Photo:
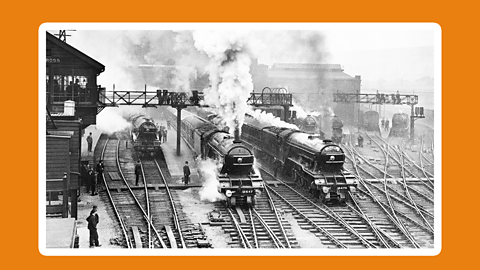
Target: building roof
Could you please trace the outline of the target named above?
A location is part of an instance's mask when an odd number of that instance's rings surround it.
[[[77,57],[81,60],[85,62],[94,68],[98,70],[98,74],[104,71],[105,70],[105,66],[87,55],[70,45],[65,42],[62,41],[53,35],[48,32],[46,32],[46,37],[47,41],[49,41],[65,50],[73,55]]]
[[[343,71],[343,70],[340,64],[327,64],[307,63],[276,63],[272,66],[271,70],[278,69],[301,69],[310,70],[314,69],[319,70],[328,70]]]

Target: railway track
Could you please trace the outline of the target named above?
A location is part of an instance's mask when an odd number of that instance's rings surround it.
[[[192,224],[181,210],[180,200],[174,191],[170,189],[166,177],[170,177],[163,159],[142,159],[142,176],[138,186],[135,185],[134,161],[132,152],[121,139],[114,137],[104,140],[101,156],[105,163],[104,182],[107,197],[111,204],[111,211],[117,218],[123,238],[122,242],[125,247],[130,248],[195,248],[199,246],[198,241],[207,239],[199,224]]]
[[[121,169],[119,154],[120,140],[115,137],[106,139],[103,149],[100,156],[104,160],[105,170],[104,168],[103,182],[108,199],[111,203],[112,209],[116,216],[124,238],[124,242],[127,248],[144,248],[153,247],[153,239],[140,236],[145,232],[149,231],[149,226],[154,231],[159,243],[163,246],[158,232],[149,220],[148,215],[144,210],[147,204],[147,200],[141,198],[146,198],[146,193],[142,190],[133,191],[130,187],[129,183],[125,180],[125,176]],[[129,192],[123,192],[126,188]],[[110,191],[117,189],[117,192]]]
[[[396,241],[403,247],[412,247],[416,248],[425,247],[431,247],[433,244],[433,237],[434,231],[432,226],[433,222],[433,200],[427,196],[420,196],[413,198],[411,191],[411,183],[407,183],[404,172],[400,181],[401,185],[395,184],[396,182],[388,180],[387,165],[389,156],[386,149],[384,152],[385,157],[384,178],[379,180],[372,184],[359,174],[360,169],[367,173],[369,172],[356,162],[358,153],[351,147],[346,146],[345,148],[349,154],[355,174],[360,178],[359,195],[358,207],[368,213],[379,213],[380,216],[387,217],[388,222],[396,228],[395,231],[400,232],[404,236]],[[404,168],[401,163],[400,169]],[[387,219],[382,218],[382,222]],[[422,204],[417,202],[422,201]]]
[[[225,223],[222,228],[231,238],[230,246],[233,248],[243,248],[247,249],[254,248],[281,248],[285,249],[296,248],[300,248],[291,230],[291,225],[282,216],[276,205],[271,198],[267,191],[257,199],[255,208],[245,208],[237,207],[234,209],[227,208],[224,202],[217,202],[215,206],[217,210],[224,219]]]

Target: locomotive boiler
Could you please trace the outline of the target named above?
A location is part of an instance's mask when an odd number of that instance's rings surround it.
[[[348,191],[355,192],[357,185],[357,179],[351,174],[345,171],[343,167],[345,160],[345,155],[341,147],[329,140],[322,140],[318,136],[310,134],[297,130],[272,126],[267,123],[262,123],[248,115],[242,128],[242,139],[246,142],[254,146],[256,150],[255,154],[262,157],[263,160],[275,167],[282,169],[284,174],[291,177],[301,185],[305,187],[323,202],[335,201],[342,202],[348,199]]]

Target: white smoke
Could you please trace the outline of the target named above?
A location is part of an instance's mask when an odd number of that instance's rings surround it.
[[[217,173],[220,168],[221,164],[217,164],[214,160],[209,159],[205,160],[201,160],[200,157],[197,161],[197,164],[203,179],[203,183],[202,187],[199,192],[200,199],[203,201],[216,202],[214,201],[225,200],[225,196],[218,191],[219,182],[217,178]]]
[[[140,108],[140,106],[126,106],[120,108],[106,107],[101,113],[97,115],[97,122],[96,127],[103,132],[108,134],[112,134],[116,132],[122,131],[131,127],[131,122],[127,120],[129,119],[134,115],[142,114],[146,114],[144,109]]]
[[[198,50],[206,53],[210,57],[210,62],[206,69],[209,74],[211,86],[205,90],[205,104],[217,109],[219,115],[221,115],[226,124],[232,131],[236,128],[240,129],[243,124],[245,115],[248,110],[247,101],[253,89],[253,83],[250,69],[252,53],[250,49],[248,31],[225,31],[199,30],[193,32],[193,37],[195,41],[195,46]]]
[[[283,121],[279,118],[275,116],[271,113],[267,113],[264,111],[260,110],[256,109],[258,110],[251,110],[249,113],[252,117],[259,121],[259,122],[268,124],[273,126],[280,127],[295,129],[299,129],[298,128],[297,126]]]

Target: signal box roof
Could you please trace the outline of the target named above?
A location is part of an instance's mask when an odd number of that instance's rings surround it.
[[[47,64],[51,64],[60,67],[67,67],[84,68],[86,67],[94,70],[97,75],[105,70],[105,66],[82,52],[51,34],[48,32],[46,32],[47,52]]]

